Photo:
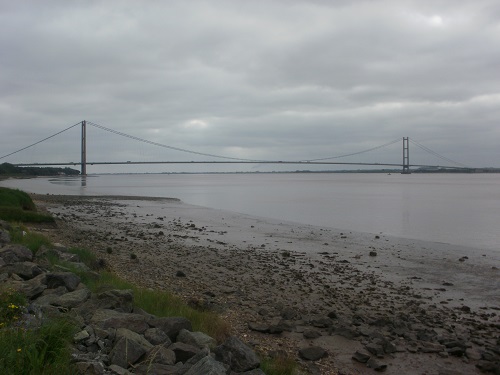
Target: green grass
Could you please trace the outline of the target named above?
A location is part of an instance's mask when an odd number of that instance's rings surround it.
[[[34,223],[50,223],[54,222],[54,218],[49,215],[39,213],[30,211],[26,211],[16,207],[4,206],[0,206],[0,219],[7,221],[12,221]]]
[[[291,358],[285,357],[278,357],[274,358],[266,358],[261,361],[261,368],[265,374],[270,375],[293,375],[297,373],[297,365],[295,361]]]
[[[150,313],[159,317],[178,316],[184,317],[191,321],[194,331],[202,331],[220,342],[229,336],[230,330],[230,325],[214,312],[197,310],[190,307],[180,298],[166,291],[161,291],[142,288],[134,285],[107,271],[102,271],[100,275],[99,279],[89,279],[85,280],[89,288],[95,292],[100,292],[111,289],[132,289],[134,297],[134,305]]]
[[[23,210],[36,211],[36,207],[31,198],[28,194],[19,190],[15,189],[0,187],[0,206],[4,206],[17,207]]]
[[[26,314],[26,306],[27,302],[25,296],[15,290],[2,288],[0,292],[0,373],[16,375],[47,374],[70,374],[75,373],[70,364],[70,340],[77,327],[69,321],[61,319],[57,321],[49,321],[40,326],[34,321],[32,316]]]
[[[71,357],[70,340],[76,331],[75,326],[68,321],[62,320],[53,321],[47,322],[38,328],[30,329],[25,329],[17,327],[0,329],[0,373],[14,375],[55,374],[72,374],[76,373],[71,363]]]
[[[11,232],[11,241],[14,243],[21,244],[27,247],[35,254],[41,246],[53,247],[49,239],[41,234],[37,233],[33,233],[28,231],[23,227],[15,227]]]
[[[49,215],[37,213],[35,205],[30,196],[26,193],[19,190],[0,187],[0,219],[8,221],[27,222],[41,223],[44,222],[54,222],[54,219]]]

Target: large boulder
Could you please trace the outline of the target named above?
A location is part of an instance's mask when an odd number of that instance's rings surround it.
[[[90,298],[91,294],[90,290],[86,288],[82,288],[62,295],[56,298],[51,304],[55,306],[59,306],[70,309],[76,307],[80,305]]]
[[[0,229],[0,246],[2,246],[6,244],[10,243],[11,239],[8,231],[3,229]]]
[[[185,329],[192,332],[192,326],[191,322],[187,319],[182,317],[159,317],[161,318],[156,318],[149,320],[150,327],[158,328],[165,332],[173,342],[175,342],[179,333],[183,329]]]
[[[144,355],[152,350],[153,346],[142,335],[125,328],[120,328],[116,330],[116,335],[115,344],[110,353],[110,363],[125,368],[125,369],[139,361]]]
[[[236,337],[232,336],[221,345],[215,348],[216,359],[230,366],[231,369],[236,372],[243,372],[252,370],[260,366],[260,361],[254,351]]]
[[[213,350],[216,346],[216,340],[202,332],[192,332],[185,329],[182,329],[179,333],[177,337],[177,342],[180,342],[197,347],[201,349],[206,347]]]
[[[172,343],[170,339],[166,333],[160,329],[156,328],[149,328],[144,332],[144,336],[151,344],[155,345],[159,345],[161,344],[167,347]]]
[[[179,342],[176,342],[169,346],[169,349],[173,351],[175,354],[176,358],[176,362],[186,362],[200,352],[200,349],[194,346]]]
[[[140,334],[144,333],[149,327],[146,321],[146,317],[142,315],[130,313],[122,313],[114,310],[102,309],[98,309],[93,315],[89,322],[99,328],[106,330],[112,328],[126,328]]]
[[[164,365],[174,365],[176,362],[176,356],[174,352],[170,349],[162,345],[156,345],[148,352],[145,363],[156,363]]]
[[[111,364],[114,364],[127,369],[130,365],[134,365],[141,357],[147,353],[147,351],[144,346],[137,342],[133,340],[129,340],[123,336],[121,339],[119,339],[113,348],[110,353],[110,360]]]
[[[47,288],[52,289],[62,286],[66,287],[68,291],[72,292],[77,288],[80,282],[80,278],[73,273],[69,272],[60,272],[56,273],[47,274]]]
[[[227,372],[223,364],[217,361],[209,355],[200,360],[189,369],[184,375],[197,375],[201,374],[206,375],[226,375]]]
[[[130,313],[133,311],[133,294],[132,290],[110,290],[105,292],[98,294],[97,298],[99,307],[102,309],[111,309],[123,312]]]
[[[0,257],[4,260],[6,264],[10,264],[18,262],[29,261],[33,261],[33,254],[30,249],[22,245],[16,244],[10,244],[0,249]]]
[[[30,261],[21,261],[23,262],[18,262],[6,265],[0,268],[0,274],[5,272],[10,275],[15,274],[22,278],[22,279],[27,280],[34,278],[34,277],[43,273],[42,269],[37,264]]]

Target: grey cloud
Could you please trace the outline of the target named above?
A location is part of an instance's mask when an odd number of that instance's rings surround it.
[[[120,1],[75,3],[60,1],[36,2],[13,2],[0,5],[0,88],[1,150],[9,151],[60,130],[84,118],[127,133],[179,147],[246,158],[315,158],[372,147],[402,136],[414,137],[442,153],[478,164],[492,165],[496,162],[497,124],[500,100],[498,71],[500,58],[498,4],[494,1],[358,1],[290,1],[190,1],[148,2]],[[101,153],[107,148],[96,140],[95,153]],[[187,155],[168,155],[183,160]],[[118,147],[125,140],[116,139]]]

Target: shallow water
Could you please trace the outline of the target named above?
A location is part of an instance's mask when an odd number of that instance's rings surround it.
[[[178,198],[187,203],[259,216],[347,230],[375,233],[468,246],[477,248],[500,249],[500,174],[415,174],[409,175],[391,174],[291,174],[208,174],[176,175],[158,174],[136,175],[101,175],[72,178],[66,177],[0,181],[1,186],[17,187],[26,191],[43,194],[100,195],[125,195],[171,197]]]

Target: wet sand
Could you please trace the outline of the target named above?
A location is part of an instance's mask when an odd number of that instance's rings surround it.
[[[391,341],[395,348],[377,360],[387,365],[386,374],[481,374],[475,366],[482,350],[498,347],[500,302],[500,252],[390,237],[380,234],[356,233],[255,217],[185,204],[174,199],[127,197],[89,197],[34,195],[37,204],[58,217],[57,229],[44,229],[54,240],[68,246],[84,246],[106,260],[117,274],[142,286],[174,291],[193,305],[216,310],[232,323],[235,333],[264,353],[284,351],[296,357],[299,348],[314,345],[327,349],[329,356],[314,363],[300,360],[310,373],[333,374],[371,374],[375,371],[351,359],[352,355],[380,336]],[[468,354],[457,357],[441,352],[426,352],[442,337],[450,337],[467,344]],[[277,335],[249,330],[249,323],[255,327],[279,326],[286,329]],[[305,339],[304,332],[315,331],[321,336]],[[130,259],[133,252],[138,259]]]

